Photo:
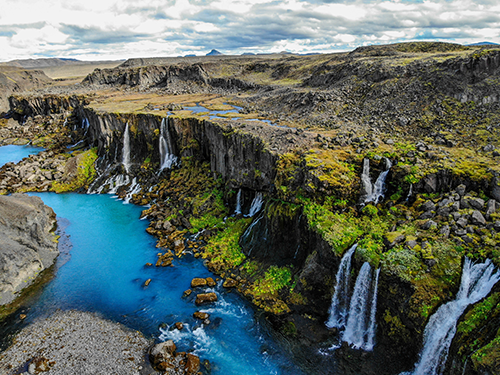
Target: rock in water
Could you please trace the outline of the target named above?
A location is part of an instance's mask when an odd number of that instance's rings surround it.
[[[57,239],[54,232],[56,227],[56,216],[52,209],[44,204],[39,197],[32,197],[22,194],[15,194],[11,196],[0,196],[0,305],[4,305],[13,301],[19,291],[29,285],[39,273],[53,264],[58,254]]]

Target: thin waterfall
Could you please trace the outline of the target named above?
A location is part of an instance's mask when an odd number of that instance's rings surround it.
[[[464,263],[461,280],[460,288],[455,299],[441,306],[430,318],[424,332],[424,337],[423,348],[413,371],[403,374],[424,375],[435,375],[443,373],[448,354],[449,347],[456,332],[456,326],[459,319],[468,306],[477,302],[488,295],[493,287],[500,279],[500,271],[496,271],[490,259],[483,263],[474,263],[467,257]]]
[[[263,199],[263,195],[261,192],[257,192],[251,204],[250,210],[248,215],[246,216],[248,217],[252,217],[260,211],[262,207],[264,201]]]
[[[380,272],[380,267],[375,272],[375,280],[374,284],[370,316],[366,342],[363,350],[372,351],[375,345],[376,325],[376,314],[377,302],[378,284]]]
[[[173,151],[173,147],[168,126],[167,118],[163,118],[161,123],[160,130],[159,148],[160,152],[160,157],[161,161],[160,170],[166,169],[170,169],[177,164],[178,158],[174,155]]]
[[[381,172],[375,183],[372,186],[369,174],[369,159],[364,159],[364,163],[363,170],[361,178],[363,185],[367,194],[364,200],[364,204],[371,202],[377,204],[380,199],[384,196],[386,188],[385,180],[392,166],[392,164],[388,158],[384,158],[385,163],[386,167],[385,171]]]
[[[361,180],[365,193],[366,191],[366,196],[368,197],[372,196],[373,188],[369,174],[369,169],[370,171],[369,164],[369,159],[364,158],[363,163],[363,171],[361,176]],[[366,203],[366,198],[365,201]]]
[[[122,163],[123,165],[127,174],[129,173],[130,167],[130,136],[129,123],[127,122],[124,133],[123,140],[123,147],[122,158],[123,156]]]
[[[354,349],[373,350],[375,330],[376,296],[378,277],[374,281],[372,277],[372,271],[369,263],[365,262],[361,268],[356,281],[350,304],[346,326],[342,339],[351,345]],[[375,275],[379,276],[377,270]]]
[[[330,316],[325,325],[329,328],[342,328],[345,326],[349,303],[349,287],[351,268],[351,259],[358,245],[354,244],[344,255],[341,260],[336,276],[336,284],[329,312]]]
[[[240,241],[249,244],[255,243],[254,242],[256,234],[253,230],[253,229],[264,216],[264,211],[262,211],[252,222],[245,231],[241,237]],[[253,245],[249,250],[248,252],[248,256],[250,256],[253,249]],[[251,233],[251,235],[252,235],[249,241],[248,239]]]
[[[242,213],[241,193],[241,189],[239,189],[237,194],[236,201],[235,215],[241,215]]]

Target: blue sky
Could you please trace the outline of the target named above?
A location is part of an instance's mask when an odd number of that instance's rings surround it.
[[[179,56],[190,54],[204,55],[214,48],[225,54],[264,53],[287,51],[296,53],[329,52],[351,50],[361,45],[382,44],[414,40],[429,40],[446,41],[465,44],[484,41],[500,43],[500,0],[439,0],[395,1],[289,0],[285,1],[249,0],[119,0],[1,0],[0,25],[0,61],[29,58],[54,57],[75,58],[85,60],[113,60],[134,57]]]

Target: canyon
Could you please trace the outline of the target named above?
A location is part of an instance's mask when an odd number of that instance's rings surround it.
[[[112,193],[129,202],[146,207],[141,215],[150,222],[146,231],[157,238],[158,268],[190,251],[224,281],[225,288],[236,290],[262,312],[278,333],[292,342],[295,353],[310,347],[312,357],[325,353],[318,361],[326,365],[331,356],[348,363],[346,373],[374,373],[373,367],[364,367],[365,360],[390,375],[413,369],[426,342],[425,328],[435,314],[459,293],[462,271],[470,263],[500,265],[500,110],[499,95],[500,49],[493,47],[466,47],[452,44],[423,42],[359,48],[349,53],[308,56],[291,55],[210,57],[205,60],[132,59],[113,69],[96,69],[76,87],[51,85],[40,91],[9,96],[10,111],[0,128],[3,140],[14,143],[24,139],[47,150],[0,168],[0,191],[4,194],[22,192],[49,192]],[[457,374],[485,374],[498,372],[500,286],[493,281],[486,292],[459,311],[454,338],[434,373]]]

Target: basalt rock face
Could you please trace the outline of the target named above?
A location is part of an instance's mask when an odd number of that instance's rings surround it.
[[[50,95],[44,95],[42,96],[35,96],[25,97],[13,96],[9,97],[9,103],[14,119],[21,121],[28,117],[34,117],[38,115],[44,116],[63,113],[86,103],[85,98],[74,95],[70,96]]]
[[[20,194],[15,194],[11,196],[0,196],[0,306],[13,301],[17,292],[29,285],[40,272],[52,265],[58,254],[56,238],[54,234],[56,223],[55,215],[51,208],[45,206],[39,197],[31,197]]]
[[[230,186],[242,186],[256,190],[269,190],[274,179],[277,156],[266,149],[264,142],[258,137],[248,133],[237,131],[233,126],[194,118],[183,119],[168,117],[167,127],[174,146],[173,153],[177,156],[193,157],[210,162],[211,170],[220,174]],[[90,109],[86,108],[81,110],[81,116],[89,121],[89,143],[97,147],[99,155],[107,159],[109,163],[115,162],[119,163],[122,159],[123,135],[127,123],[129,123],[130,137],[131,162],[137,169],[148,157],[154,162],[160,162],[159,137],[162,117],[151,115],[119,115],[107,113],[97,113]]]
[[[134,87],[166,87],[181,82],[189,82],[199,84],[206,84],[208,77],[202,66],[197,64],[193,65],[150,66],[128,69],[130,68],[103,69],[103,70],[97,69],[91,74],[86,77],[83,82],[94,85],[124,85]]]

